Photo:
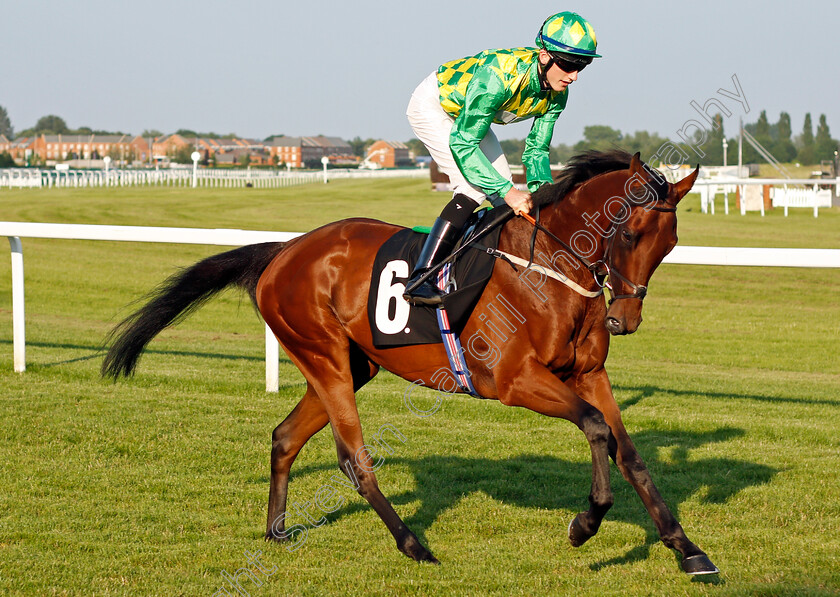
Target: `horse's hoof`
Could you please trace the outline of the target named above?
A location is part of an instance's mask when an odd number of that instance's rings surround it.
[[[404,552],[408,557],[418,562],[426,562],[438,565],[441,563],[432,555],[432,553],[420,545],[418,544],[419,548],[413,549],[409,549]]]
[[[426,552],[422,558],[417,560],[417,561],[426,562],[436,565],[440,565],[439,559],[438,561],[431,553],[431,552],[426,551]]]
[[[399,548],[406,556],[418,562],[427,562],[440,565],[440,562],[415,538],[417,537],[412,537],[411,539],[407,540],[404,546]]]
[[[580,514],[569,523],[568,530],[568,535],[570,542],[573,547],[580,547],[589,539],[594,535],[584,531],[578,520]]]
[[[264,537],[265,541],[273,541],[279,543],[284,543],[288,541],[288,537],[284,535],[279,535],[272,533],[274,532],[268,531]]]
[[[719,574],[719,570],[710,560],[705,554],[699,554],[682,559],[681,566],[684,572],[690,575],[700,575]]]

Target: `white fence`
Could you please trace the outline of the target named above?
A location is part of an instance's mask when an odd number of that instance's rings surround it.
[[[177,186],[226,187],[274,188],[322,182],[332,179],[363,178],[429,177],[428,169],[383,169],[379,170],[329,169],[325,173],[275,170],[245,169],[199,169],[193,173],[193,168],[174,168],[158,170],[111,169],[107,170],[62,170],[17,168],[13,169],[0,169],[0,188],[66,188],[120,186]]]
[[[114,226],[8,222],[0,222],[0,236],[8,236],[11,248],[14,371],[25,372],[25,312],[23,255],[21,237],[64,239],[176,243],[181,244],[200,244],[230,246],[239,246],[264,242],[288,241],[301,233],[225,229],[161,228],[153,227]],[[266,325],[266,390],[277,392],[279,385],[279,345],[270,330]]]
[[[761,215],[765,214],[764,203],[760,196],[764,185],[771,185],[770,194],[773,207],[783,207],[785,216],[787,216],[789,207],[813,209],[814,217],[818,217],[818,208],[831,208],[833,194],[840,198],[840,179],[750,179],[720,178],[716,179],[697,180],[694,185],[701,195],[701,212],[715,214],[715,199],[718,194],[723,194],[725,214],[729,214],[729,195],[738,192],[740,197],[740,211],[743,216],[749,210],[760,211]],[[751,205],[750,195],[756,195],[755,206]],[[834,190],[819,188],[822,186],[834,186]]]
[[[812,188],[799,188],[777,187],[772,190],[772,205],[775,207],[784,207],[785,216],[788,216],[788,207],[801,208],[812,208],[814,211],[814,217],[818,217],[818,208],[830,208],[832,205],[832,191],[829,189],[819,189],[816,185]]]
[[[223,229],[172,228],[7,222],[0,222],[0,236],[8,236],[11,248],[14,371],[25,372],[25,311],[23,254],[21,238],[41,238],[174,243],[237,246],[265,242],[288,241],[301,233]],[[840,249],[798,249],[678,246],[665,258],[664,263],[682,264],[840,268]],[[266,360],[266,391],[277,391],[279,386],[279,346],[271,330],[266,325],[265,334]]]

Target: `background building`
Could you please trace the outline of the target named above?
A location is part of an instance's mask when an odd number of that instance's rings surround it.
[[[354,155],[352,148],[349,143],[339,138],[322,136],[310,137],[273,137],[267,144],[269,148],[271,157],[278,163],[283,163],[296,168],[306,167],[311,168],[321,168],[321,158],[327,157],[332,165],[344,165],[359,164],[360,158]]]
[[[374,163],[384,168],[393,168],[399,166],[404,166],[413,165],[411,160],[408,146],[404,143],[396,141],[391,141],[379,140],[370,145],[367,149],[365,160],[368,163]]]

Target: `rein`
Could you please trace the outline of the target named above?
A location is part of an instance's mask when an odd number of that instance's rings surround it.
[[[609,239],[604,253],[604,257],[594,262],[579,254],[568,244],[539,223],[539,206],[536,206],[536,219],[525,212],[518,214],[534,226],[534,233],[531,238],[529,266],[532,263],[537,230],[541,231],[569,252],[577,259],[591,272],[596,283],[602,290],[594,296],[600,295],[605,287],[609,289],[611,296],[608,303],[610,306],[615,300],[632,298],[643,300],[647,293],[647,286],[637,285],[621,274],[615,267],[611,266],[613,245],[617,231],[615,223],[607,235]],[[613,284],[613,278],[633,289],[631,294],[616,294]],[[654,205],[647,208],[654,211],[676,213],[676,207]],[[585,294],[577,291],[585,296],[592,293]]]

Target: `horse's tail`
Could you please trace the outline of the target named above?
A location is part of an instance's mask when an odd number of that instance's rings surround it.
[[[101,375],[115,379],[133,374],[141,354],[148,343],[163,329],[182,320],[226,287],[234,285],[246,290],[256,306],[256,288],[260,277],[271,261],[287,244],[282,242],[272,242],[245,246],[207,258],[174,274],[148,295],[151,300],[115,327],[108,336],[106,344],[111,344],[101,368]]]

